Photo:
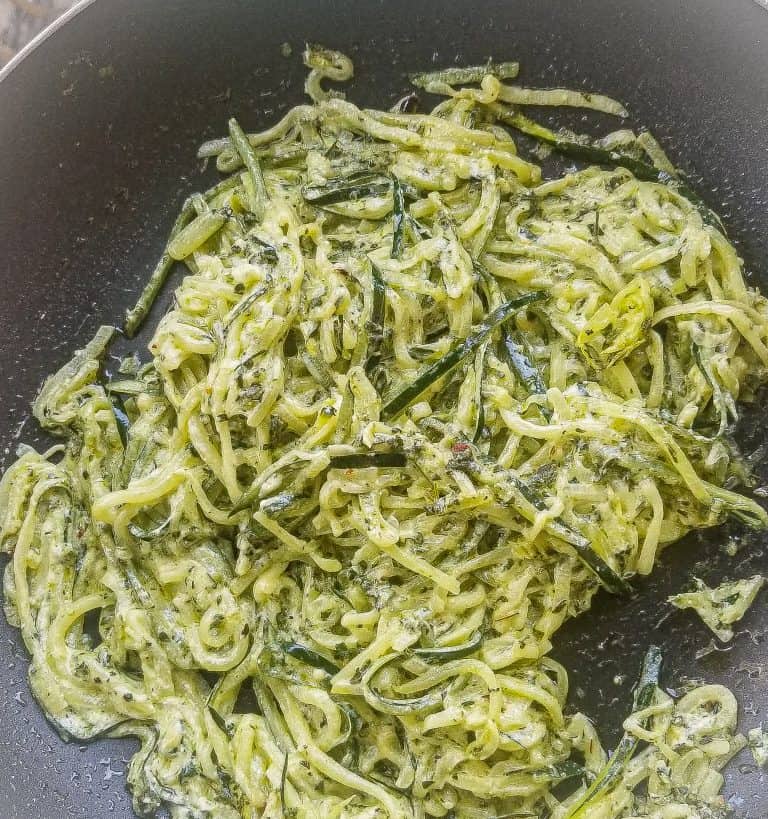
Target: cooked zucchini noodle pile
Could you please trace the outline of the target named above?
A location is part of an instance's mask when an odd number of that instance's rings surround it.
[[[228,136],[200,148],[227,177],[184,205],[162,258],[125,327],[133,335],[177,259],[189,268],[153,335],[148,364],[131,355],[103,369],[113,329],[105,328],[44,386],[33,410],[41,425],[65,440],[42,454],[24,446],[0,488],[6,612],[31,651],[30,686],[52,723],[67,737],[136,736],[142,743],[127,772],[137,814],[166,807],[173,817],[356,817],[704,818],[720,814],[721,767],[745,742],[735,731],[737,704],[727,688],[704,684],[674,700],[658,686],[661,654],[649,648],[620,744],[609,757],[585,715],[567,709],[567,671],[547,655],[560,624],[586,610],[598,589],[621,596],[632,576],[650,573],[661,549],[689,532],[735,516],[755,528],[767,525],[764,509],[733,489],[750,478],[730,435],[740,402],[752,400],[768,368],[768,302],[742,278],[742,264],[715,217],[687,188],[650,134],[620,130],[598,140],[546,127],[521,113],[528,106],[573,106],[623,116],[621,104],[600,95],[519,87],[511,63],[418,75],[414,84],[445,98],[429,113],[416,113],[414,93],[386,112],[359,108],[322,84],[352,75],[349,59],[314,47],[305,53],[312,105],[300,105],[265,132],[246,135],[232,119]],[[531,156],[562,155],[581,164],[545,181],[539,165],[517,153],[520,134]]]

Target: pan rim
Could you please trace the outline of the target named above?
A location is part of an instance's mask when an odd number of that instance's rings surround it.
[[[46,41],[67,23],[79,15],[98,0],[79,0],[49,24],[41,31],[15,55],[11,59],[7,64],[0,69],[0,82],[6,80],[9,76],[23,61],[27,57],[35,51]]]
[[[98,0],[77,0],[77,2],[48,25],[2,67],[0,69],[0,82],[7,79],[10,74],[21,64],[23,60],[35,51],[46,41],[67,23],[83,12]],[[768,11],[768,0],[751,0],[759,7]]]

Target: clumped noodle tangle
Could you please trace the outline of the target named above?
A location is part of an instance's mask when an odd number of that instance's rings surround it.
[[[559,625],[586,609],[599,586],[621,594],[632,575],[650,573],[660,549],[693,529],[715,525],[731,514],[762,528],[764,510],[732,489],[749,478],[730,436],[738,401],[752,400],[768,366],[768,306],[744,282],[740,261],[715,217],[687,189],[652,137],[622,129],[598,141],[549,129],[522,114],[525,105],[579,106],[622,116],[624,108],[606,97],[561,90],[531,90],[512,83],[518,66],[508,63],[417,76],[415,83],[445,98],[429,114],[412,113],[413,95],[388,111],[362,110],[322,83],[349,78],[353,66],[342,54],[309,48],[311,105],[297,106],[268,131],[247,136],[233,120],[229,137],[201,147],[227,177],[185,205],[165,253],[125,328],[136,331],[176,258],[190,268],[151,338],[149,364],[128,356],[108,381],[99,368],[113,330],[106,328],[42,389],[34,414],[65,441],[42,455],[25,447],[0,486],[1,546],[13,555],[5,575],[5,609],[31,651],[30,685],[50,720],[68,737],[137,736],[142,744],[127,773],[137,813],[168,807],[173,817],[552,817],[701,817],[718,815],[722,765],[740,748],[733,694],[708,684],[674,700],[658,687],[660,656],[650,648],[623,739],[609,761],[587,717],[566,710],[567,671],[547,656]],[[521,132],[548,149],[589,163],[545,182],[539,165],[519,155],[513,135]]]

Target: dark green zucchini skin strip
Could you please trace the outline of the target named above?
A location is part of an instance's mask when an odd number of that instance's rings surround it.
[[[214,708],[210,705],[207,706],[212,718],[219,729],[229,737],[232,737],[232,732],[224,717]]]
[[[439,379],[449,373],[482,344],[498,326],[507,320],[517,311],[530,304],[545,299],[545,294],[536,292],[527,294],[503,304],[486,317],[484,321],[476,327],[470,335],[415,379],[413,383],[389,400],[382,408],[381,419],[385,421],[395,419],[408,407],[412,404]]]
[[[625,732],[616,749],[607,763],[581,798],[570,810],[565,819],[585,819],[589,804],[597,796],[613,787],[622,774],[626,766],[638,747],[639,739]],[[659,684],[662,664],[662,652],[657,646],[651,644],[645,656],[639,679],[634,690],[633,713],[649,707],[653,702],[655,691]]]
[[[558,535],[568,542],[575,550],[580,559],[590,568],[597,577],[602,585],[611,593],[621,595],[630,595],[633,590],[631,585],[614,571],[593,549],[588,539],[568,526],[564,522],[557,520],[554,525],[563,533]],[[559,534],[553,527],[553,533]]]
[[[482,396],[482,383],[485,366],[485,359],[487,352],[487,348],[481,347],[477,355],[480,360],[476,367],[477,391],[477,412],[474,431],[472,439],[474,443],[478,443],[482,439],[485,426],[485,411],[484,402]]]
[[[127,447],[128,439],[128,435],[130,430],[131,424],[119,395],[111,395],[110,400],[115,418],[118,432],[123,448]]]
[[[558,134],[517,112],[508,112],[496,111],[499,120],[521,132],[541,142],[548,144],[559,154],[595,165],[623,167],[630,171],[640,180],[659,183],[671,187],[695,206],[705,223],[725,234],[725,229],[721,220],[691,188],[667,172],[647,163],[619,152],[562,138]]]
[[[420,647],[413,649],[413,654],[423,659],[431,659],[445,661],[462,659],[472,655],[483,645],[485,635],[482,630],[476,633],[471,639],[461,645],[441,647]]]
[[[281,812],[283,816],[288,815],[286,810],[285,787],[287,778],[288,764],[289,758],[288,753],[284,753],[283,763],[281,773],[280,787],[279,791],[280,795],[280,800]]]
[[[327,205],[350,201],[355,201],[369,197],[386,195],[392,187],[391,179],[381,174],[368,171],[328,180],[324,185],[307,185],[302,190],[302,194],[305,200],[316,205]]]
[[[546,394],[546,386],[540,373],[527,355],[522,344],[517,341],[511,331],[505,327],[503,334],[503,345],[511,366],[530,394]]]
[[[383,662],[378,661],[378,667],[367,683],[367,689],[372,697],[387,709],[389,713],[400,715],[417,713],[439,705],[442,701],[447,685],[442,683],[418,697],[398,699],[384,696],[374,689],[374,680],[383,669],[398,659],[395,655]]]
[[[295,659],[306,664],[322,670],[331,676],[335,676],[339,672],[339,668],[333,663],[322,655],[315,651],[299,643],[293,642],[283,644],[282,648],[285,653]]]
[[[392,178],[393,202],[393,236],[391,253],[390,254],[391,258],[398,258],[402,255],[404,239],[404,234],[406,222],[405,200],[402,188],[397,177],[393,175]]]
[[[265,284],[257,287],[233,309],[226,324],[225,329],[229,328],[242,313],[247,310],[262,296],[268,291],[269,286]]]
[[[369,686],[369,690],[374,698],[390,709],[390,713],[394,713],[400,715],[416,713],[432,708],[439,704],[442,700],[443,688],[435,692],[430,692],[420,697],[415,698],[395,699],[382,695]]]
[[[402,453],[393,452],[391,453],[366,453],[334,456],[330,458],[329,468],[334,469],[354,469],[377,468],[401,468],[407,466],[407,457]]]
[[[368,329],[368,354],[364,369],[369,379],[373,376],[374,371],[381,361],[381,349],[384,338],[384,329],[386,313],[386,286],[381,273],[376,266],[371,263],[371,275],[373,296],[371,314]]]

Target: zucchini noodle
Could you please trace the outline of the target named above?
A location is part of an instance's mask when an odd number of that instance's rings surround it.
[[[41,425],[65,442],[41,454],[25,446],[0,483],[0,545],[11,557],[5,572],[5,609],[31,652],[30,685],[50,721],[68,737],[136,736],[142,744],[127,773],[136,813],[149,816],[164,806],[173,817],[498,818],[506,817],[679,819],[720,815],[721,767],[743,746],[731,692],[705,684],[674,700],[659,687],[660,656],[650,649],[621,742],[609,759],[587,717],[567,709],[568,673],[548,655],[560,625],[587,609],[598,589],[624,594],[633,575],[650,573],[662,550],[686,533],[733,517],[763,529],[768,518],[759,504],[732,489],[746,472],[730,436],[740,402],[754,400],[768,367],[768,301],[745,284],[740,261],[715,216],[686,188],[654,138],[625,129],[600,140],[550,130],[523,115],[528,105],[573,106],[624,117],[622,105],[601,95],[515,86],[516,62],[418,74],[414,84],[445,97],[430,113],[415,113],[412,94],[389,111],[362,109],[321,85],[352,77],[350,59],[312,46],[305,54],[312,105],[299,106],[266,132],[247,135],[233,119],[227,136],[201,146],[228,178],[186,202],[159,264],[125,326],[129,336],[140,326],[175,259],[189,268],[150,342],[148,364],[131,354],[110,374],[101,366],[113,331],[107,328],[44,385],[33,410]],[[548,180],[513,140],[519,132],[584,164]]]

